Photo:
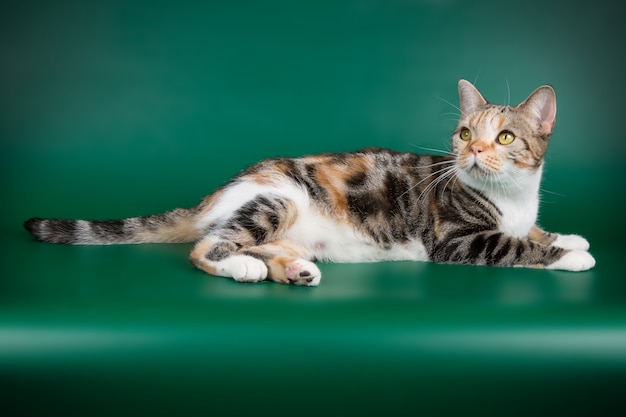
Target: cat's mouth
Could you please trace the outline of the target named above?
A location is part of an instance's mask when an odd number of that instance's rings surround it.
[[[492,176],[496,173],[483,164],[482,164],[476,159],[472,160],[469,160],[465,169],[466,172],[471,176],[477,178],[483,178]]]
[[[479,164],[478,160],[476,159],[470,159],[467,163],[467,165],[465,169],[469,174],[486,174],[487,170]]]

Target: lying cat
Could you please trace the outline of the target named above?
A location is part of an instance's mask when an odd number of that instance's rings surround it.
[[[29,219],[24,226],[41,242],[91,245],[157,242],[197,242],[190,255],[191,262],[198,268],[212,275],[231,277],[240,282],[273,281],[290,284],[314,286],[320,284],[321,272],[312,260],[335,262],[369,262],[387,260],[412,260],[459,264],[513,266],[581,271],[593,268],[595,261],[588,251],[589,243],[580,236],[548,233],[536,225],[539,201],[539,190],[546,149],[555,123],[556,97],[552,87],[542,85],[517,107],[489,104],[471,83],[461,79],[458,85],[461,115],[458,125],[452,136],[452,152],[446,156],[419,155],[372,148],[346,153],[264,160],[248,168],[193,208],[175,210],[159,215],[104,221]]]

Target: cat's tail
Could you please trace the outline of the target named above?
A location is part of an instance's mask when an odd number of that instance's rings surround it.
[[[128,218],[119,220],[75,220],[31,218],[24,223],[24,227],[38,240],[49,243],[87,245],[132,244],[139,243],[191,242],[199,240],[203,233],[195,227],[198,213],[197,207],[191,209],[177,209],[158,215]]]

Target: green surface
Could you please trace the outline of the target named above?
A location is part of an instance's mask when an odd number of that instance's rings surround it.
[[[0,218],[0,398],[12,415],[160,415],[220,414],[303,415],[539,415],[608,415],[623,407],[626,378],[626,280],[624,272],[624,219],[623,62],[624,25],[616,2],[577,3],[552,1],[354,1],[78,2],[3,2],[0,8],[0,175],[3,214]],[[582,234],[590,240],[597,267],[585,273],[451,266],[409,262],[320,266],[324,277],[319,288],[296,288],[270,283],[246,285],[204,275],[186,262],[190,245],[79,247],[45,245],[33,241],[21,227],[27,217],[117,218],[154,213],[194,204],[248,164],[263,158],[381,146],[422,153],[422,148],[445,149],[456,119],[456,80],[473,80],[490,101],[518,103],[540,84],[551,83],[557,91],[558,119],[547,159],[540,223],[550,231]]]

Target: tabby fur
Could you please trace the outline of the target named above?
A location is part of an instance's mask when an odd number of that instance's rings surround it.
[[[459,89],[461,117],[451,139],[452,151],[446,156],[422,155],[372,148],[351,152],[292,158],[267,159],[249,167],[193,208],[175,210],[159,215],[104,221],[94,221],[33,218],[25,222],[26,229],[39,240],[52,243],[94,245],[157,242],[196,242],[189,258],[194,266],[212,275],[231,277],[240,282],[274,281],[289,284],[314,286],[320,283],[321,273],[313,261],[342,262],[371,262],[387,260],[410,260],[475,265],[517,266],[578,271],[590,269],[596,264],[586,240],[579,236],[544,232],[536,223],[539,204],[539,190],[545,154],[556,117],[556,96],[551,86],[541,86],[517,107],[489,104],[471,83],[461,79]]]

